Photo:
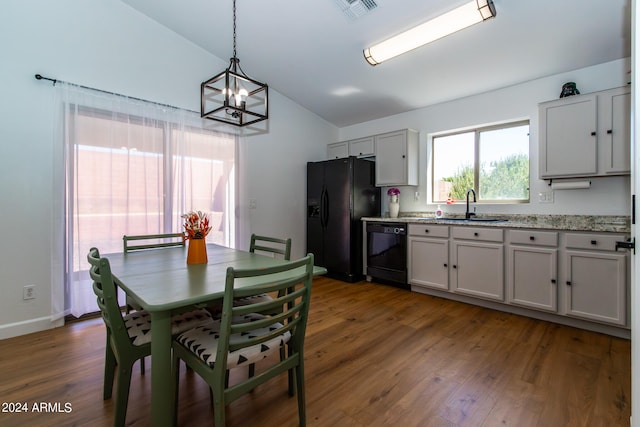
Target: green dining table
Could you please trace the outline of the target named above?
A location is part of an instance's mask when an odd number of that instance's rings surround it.
[[[171,315],[192,307],[202,306],[221,299],[224,294],[226,271],[229,266],[238,269],[270,267],[288,262],[266,256],[212,244],[207,244],[208,264],[186,264],[187,249],[182,247],[145,250],[102,255],[109,260],[116,283],[144,309],[150,313],[152,325],[151,352],[151,409],[152,425],[156,427],[173,425],[174,398],[173,383],[171,373]],[[242,282],[237,282],[235,286],[249,286],[256,283],[260,279],[253,279]],[[326,269],[315,266],[314,275],[326,274]]]

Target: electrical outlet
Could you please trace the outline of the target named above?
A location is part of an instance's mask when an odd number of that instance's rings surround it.
[[[23,299],[26,300],[31,299],[35,299],[35,285],[28,285],[23,287]]]
[[[547,192],[542,192],[538,193],[538,199],[539,203],[553,203],[554,201],[554,197],[553,191],[549,191]]]

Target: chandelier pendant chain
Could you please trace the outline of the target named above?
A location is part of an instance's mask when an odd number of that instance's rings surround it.
[[[236,0],[233,0],[233,57],[237,59],[237,53],[236,34]]]

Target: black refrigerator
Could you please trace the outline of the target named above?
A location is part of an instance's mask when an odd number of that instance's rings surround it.
[[[363,276],[363,229],[361,217],[380,217],[380,189],[375,186],[375,162],[353,157],[317,162],[308,162],[307,167],[307,253],[314,253],[315,264],[326,268],[330,277],[350,282],[361,280]]]

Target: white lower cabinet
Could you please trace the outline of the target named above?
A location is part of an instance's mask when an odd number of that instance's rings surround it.
[[[576,317],[623,326],[627,325],[627,269],[627,252],[615,252],[615,240],[623,240],[626,236],[568,233],[566,244],[567,249],[564,254],[565,259],[566,311],[567,316]]]
[[[438,289],[449,290],[449,239],[449,227],[440,225],[427,225],[409,224],[409,256],[408,260],[409,282],[412,286],[417,286]]]
[[[464,227],[453,227],[452,233],[453,237],[451,255],[451,274],[452,290],[457,293],[499,301],[504,301],[504,247],[502,243],[503,233],[503,229],[495,229]]]
[[[558,286],[557,282],[558,266],[558,233],[554,232],[511,230],[509,234],[509,243],[507,267],[507,277],[508,303],[551,312],[557,312],[558,306]]]
[[[629,236],[621,233],[575,232],[544,230],[511,229],[435,224],[409,224],[408,266],[409,282],[413,291],[443,296],[469,302],[469,297],[477,298],[480,305],[489,304],[495,308],[512,306],[516,312],[550,320],[565,321],[572,325],[577,321],[594,328],[603,327],[629,328],[629,254],[628,250],[616,251],[616,241],[623,241]]]

